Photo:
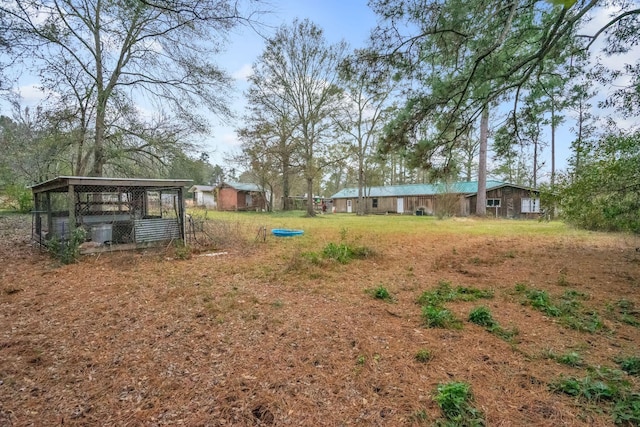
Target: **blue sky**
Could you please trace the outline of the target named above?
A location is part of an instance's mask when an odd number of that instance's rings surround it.
[[[326,39],[331,43],[346,40],[352,49],[365,46],[371,29],[376,25],[377,17],[369,8],[366,0],[270,0],[271,5],[265,7],[271,11],[260,18],[265,25],[260,28],[262,35],[268,37],[272,35],[279,26],[291,24],[295,18],[303,19],[308,18],[324,30]],[[218,63],[235,78],[234,98],[229,100],[234,111],[241,117],[244,105],[243,92],[247,87],[246,80],[252,64],[261,53],[264,47],[264,39],[252,29],[244,27],[237,29],[230,35],[226,51],[218,59]],[[202,151],[208,152],[213,163],[225,165],[225,157],[228,153],[237,152],[239,144],[234,130],[241,122],[223,123],[215,117],[210,117],[212,128],[212,135],[201,139]],[[557,136],[557,145],[556,166],[558,170],[565,168],[569,150],[570,141],[574,138],[568,129],[576,123],[566,112],[566,119]],[[43,97],[35,88],[35,81],[24,75],[20,82],[24,105],[32,105]],[[596,28],[608,19],[607,13],[600,13],[589,25]],[[546,164],[544,173],[549,173],[550,165],[550,148],[545,148],[542,156]],[[619,58],[605,59],[610,64],[623,64]],[[0,113],[8,114],[8,110],[0,105]],[[639,50],[630,56],[634,58],[640,57]],[[600,99],[606,95],[607,90],[602,89]]]
[[[282,25],[290,25],[297,17],[301,20],[307,18],[323,29],[328,43],[335,43],[344,40],[348,42],[351,49],[365,46],[371,29],[375,26],[377,18],[368,6],[366,0],[274,0],[269,9],[273,11],[263,16],[266,25],[259,30],[266,38],[274,34],[276,29]],[[251,66],[264,49],[264,41],[260,35],[247,27],[241,31],[231,35],[231,41],[225,54],[220,57],[219,63],[236,79],[235,98],[233,102],[234,109],[240,117],[244,106],[241,92],[247,88],[246,78]],[[220,123],[213,119],[213,136],[206,139],[204,148],[210,150],[212,162],[222,162],[226,153],[236,151],[239,144],[234,131],[234,127]]]

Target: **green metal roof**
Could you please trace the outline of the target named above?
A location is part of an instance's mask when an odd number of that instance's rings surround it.
[[[256,192],[262,192],[262,190],[257,184],[251,183],[228,182],[227,182],[222,183],[225,184],[237,190],[243,191]]]
[[[367,197],[392,197],[415,196],[424,196],[449,193],[464,194],[472,194],[477,193],[478,185],[476,180],[471,182],[460,182],[445,184],[412,184],[389,186],[364,187],[364,195]],[[358,198],[358,188],[346,188],[330,197],[334,199],[341,198]],[[498,187],[510,184],[494,180],[487,180],[486,186],[487,190]]]

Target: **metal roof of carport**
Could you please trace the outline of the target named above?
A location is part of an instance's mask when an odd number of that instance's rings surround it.
[[[185,187],[191,184],[193,180],[179,179],[157,179],[135,178],[120,178],[98,177],[68,176],[61,176],[35,185],[31,187],[33,193],[38,193],[50,191],[66,191],[71,184],[77,187],[86,187],[91,186],[102,187],[103,191],[115,191],[123,187],[152,188],[172,188]]]

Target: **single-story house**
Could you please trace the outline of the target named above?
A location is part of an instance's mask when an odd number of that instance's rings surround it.
[[[449,215],[462,216],[467,216],[474,212],[477,199],[478,183],[475,181],[437,184],[414,184],[387,186],[366,187],[363,189],[364,195],[365,211],[369,213],[391,213],[425,215],[432,215],[444,212]],[[538,218],[541,212],[539,194],[537,190],[527,187],[488,179],[486,184],[487,206],[487,214],[498,217],[509,218]],[[358,194],[358,188],[345,188],[332,196],[335,211],[344,213],[357,212]]]
[[[114,178],[70,176],[60,176],[31,187],[34,198],[34,205],[32,227],[32,239],[44,246],[52,239],[65,240],[69,238],[72,231],[78,228],[85,229],[87,245],[81,245],[81,251],[86,252],[115,249],[131,249],[160,242],[185,239],[184,189],[191,184],[192,180]]]
[[[215,187],[217,210],[224,211],[233,211],[266,210],[268,198],[266,192],[259,186],[252,183],[224,182]]]
[[[215,191],[215,186],[203,185],[194,185],[188,189],[188,193],[193,193],[193,198],[190,206],[212,208],[216,208]]]

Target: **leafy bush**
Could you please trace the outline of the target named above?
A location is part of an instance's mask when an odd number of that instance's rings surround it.
[[[640,217],[637,210],[640,205],[640,192],[631,190],[639,184],[640,170],[640,130],[625,134],[617,133],[608,135],[581,154],[582,158],[580,169],[572,171],[572,173],[558,176],[556,188],[550,188],[542,193],[543,198],[547,197],[557,202],[563,217],[567,222],[582,228],[607,231],[640,231]]]
[[[86,231],[82,228],[75,228],[71,233],[70,238],[67,240],[60,239],[56,237],[52,238],[47,244],[48,250],[51,255],[52,256],[64,264],[70,264],[75,262],[80,256],[80,245],[86,240]]]
[[[32,192],[27,187],[15,184],[5,186],[5,194],[7,197],[7,203],[9,207],[22,213],[26,213],[30,212],[33,207],[33,201]]]

